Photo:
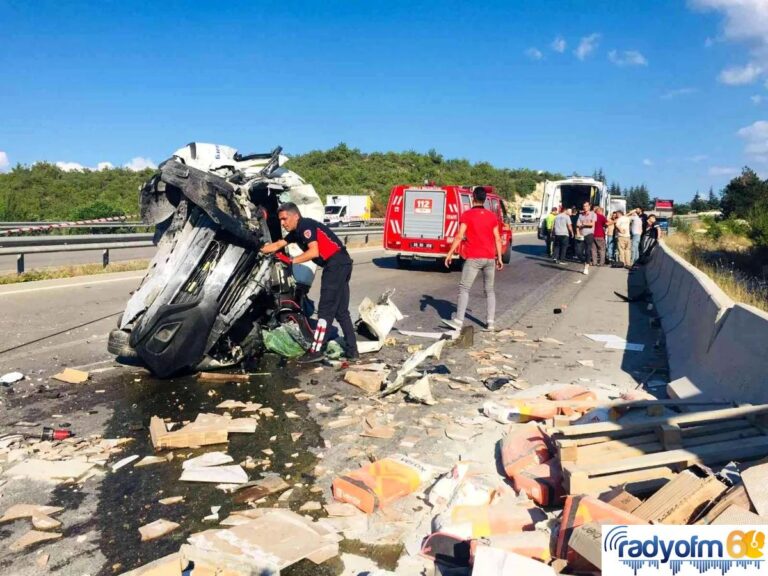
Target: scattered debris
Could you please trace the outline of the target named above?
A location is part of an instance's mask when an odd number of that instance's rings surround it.
[[[368,416],[363,421],[363,432],[361,432],[361,436],[383,439],[388,439],[393,437],[395,433],[395,429],[392,427],[380,424],[374,416]]]
[[[399,390],[405,385],[407,377],[416,370],[417,367],[428,358],[433,357],[439,360],[444,346],[448,340],[441,340],[431,345],[424,350],[415,353],[406,360],[402,367],[397,373],[393,382],[386,382],[385,389],[382,393],[382,396],[386,396]]]
[[[248,482],[248,476],[241,466],[237,465],[232,465],[228,466],[215,466],[193,467],[183,469],[180,481],[224,484],[243,484]]]
[[[375,462],[336,478],[332,484],[333,495],[336,500],[352,504],[368,514],[373,513],[376,509],[418,489],[432,474],[431,469],[419,462],[405,456],[395,455]]]
[[[358,331],[378,342],[383,343],[386,339],[396,323],[404,318],[402,314],[394,303],[392,302],[391,297],[396,290],[393,289],[383,292],[375,303],[370,298],[365,297],[358,307],[360,317],[356,324]]]
[[[197,375],[197,380],[205,382],[248,382],[251,377],[247,374],[239,374],[215,372],[199,372]]]
[[[494,392],[497,391],[507,384],[513,380],[511,378],[503,377],[493,377],[487,379],[483,381],[484,386],[489,390]]]
[[[5,384],[11,384],[15,383],[24,379],[24,375],[19,372],[11,372],[7,373],[0,377],[0,383]]]
[[[55,466],[49,460],[45,460],[32,458],[24,461],[18,464],[5,472],[5,475],[10,478],[26,478],[36,480],[60,483],[70,481],[77,481],[86,475],[95,465],[93,462],[70,460],[57,462]]]
[[[173,531],[181,525],[164,519],[160,519],[143,526],[138,529],[141,536],[141,542],[152,540],[163,536]]]
[[[51,378],[70,384],[80,384],[86,382],[91,375],[87,372],[69,368],[65,368],[62,372],[56,374]]]
[[[65,508],[42,505],[16,504],[7,509],[0,519],[0,523],[8,522],[14,520],[25,518],[31,518],[37,515],[40,516],[49,516],[60,513]]]
[[[137,462],[134,466],[135,468],[147,466],[160,463],[166,463],[169,461],[165,457],[150,455],[152,456],[146,456]]]
[[[150,421],[150,432],[153,446],[158,450],[169,448],[181,448],[226,443],[228,439],[228,430],[217,424],[201,424],[193,422],[176,431],[168,432],[164,423],[158,416],[153,416]]]
[[[365,370],[350,370],[345,373],[344,380],[349,384],[354,385],[370,395],[378,393],[387,376],[385,371],[374,372]]]
[[[233,462],[233,458],[229,455],[222,452],[217,451],[213,452],[209,452],[197,457],[184,461],[182,465],[182,469],[185,470],[193,468],[200,468],[216,466]]]
[[[172,496],[170,497],[163,498],[157,501],[162,505],[171,505],[179,503],[184,502],[185,498],[184,496]]]
[[[282,492],[290,488],[290,484],[278,476],[270,476],[254,482],[247,486],[243,487],[236,492],[233,501],[239,504],[259,500],[269,495]]]
[[[39,531],[37,530],[30,530],[17,540],[9,545],[8,549],[12,552],[17,552],[44,541],[56,540],[62,537],[61,533]]]
[[[339,554],[338,543],[341,537],[321,523],[313,522],[291,511],[273,508],[258,518],[227,529],[212,529],[188,537],[189,546],[181,546],[182,559],[195,562],[195,566],[209,566],[228,573],[227,568],[236,573],[274,575],[281,570],[305,558],[319,564]]]
[[[406,398],[412,401],[419,402],[426,405],[435,405],[437,403],[432,395],[430,384],[430,376],[427,374],[420,378],[416,381],[403,387],[402,389],[406,394]]]
[[[115,472],[121,468],[131,463],[140,458],[140,455],[133,455],[124,458],[116,462],[110,466],[112,472]]]

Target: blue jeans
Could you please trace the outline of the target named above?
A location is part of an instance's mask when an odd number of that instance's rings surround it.
[[[632,265],[635,264],[639,257],[639,248],[641,237],[641,235],[631,235],[631,249]]]
[[[613,236],[609,236],[606,238],[607,256],[609,261],[615,260],[615,240]]]

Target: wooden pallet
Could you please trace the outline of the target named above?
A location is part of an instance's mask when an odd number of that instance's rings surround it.
[[[634,493],[648,492],[660,488],[678,472],[696,464],[710,465],[736,460],[749,460],[768,455],[768,428],[763,424],[768,411],[768,405],[744,406],[664,417],[651,417],[644,420],[622,423],[611,422],[559,428],[554,431],[554,439],[563,468],[564,487],[569,494],[598,494],[617,486],[626,486]]]

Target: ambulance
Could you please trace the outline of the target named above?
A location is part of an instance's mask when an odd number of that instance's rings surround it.
[[[461,215],[472,207],[472,192],[475,187],[449,185],[444,187],[429,184],[424,186],[396,185],[391,192],[385,216],[383,246],[388,253],[396,255],[398,267],[407,268],[414,260],[429,260],[442,263],[458,231]],[[512,234],[509,217],[501,199],[490,186],[485,186],[487,193],[485,208],[497,214],[502,241],[502,258],[504,263],[509,263],[511,256]],[[462,257],[461,249],[457,257]]]

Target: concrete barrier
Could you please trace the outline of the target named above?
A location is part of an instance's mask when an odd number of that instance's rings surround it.
[[[736,303],[729,311],[716,335],[702,368],[713,381],[714,391],[725,391],[729,397],[735,397],[744,402],[757,403],[768,403],[768,314],[751,306]]]
[[[691,396],[696,388],[702,395],[742,402],[763,403],[768,401],[768,314],[751,307],[735,303],[708,277],[669,249],[662,242],[645,269],[646,277],[666,338],[671,379],[687,378],[692,386],[687,386],[686,394]]]

